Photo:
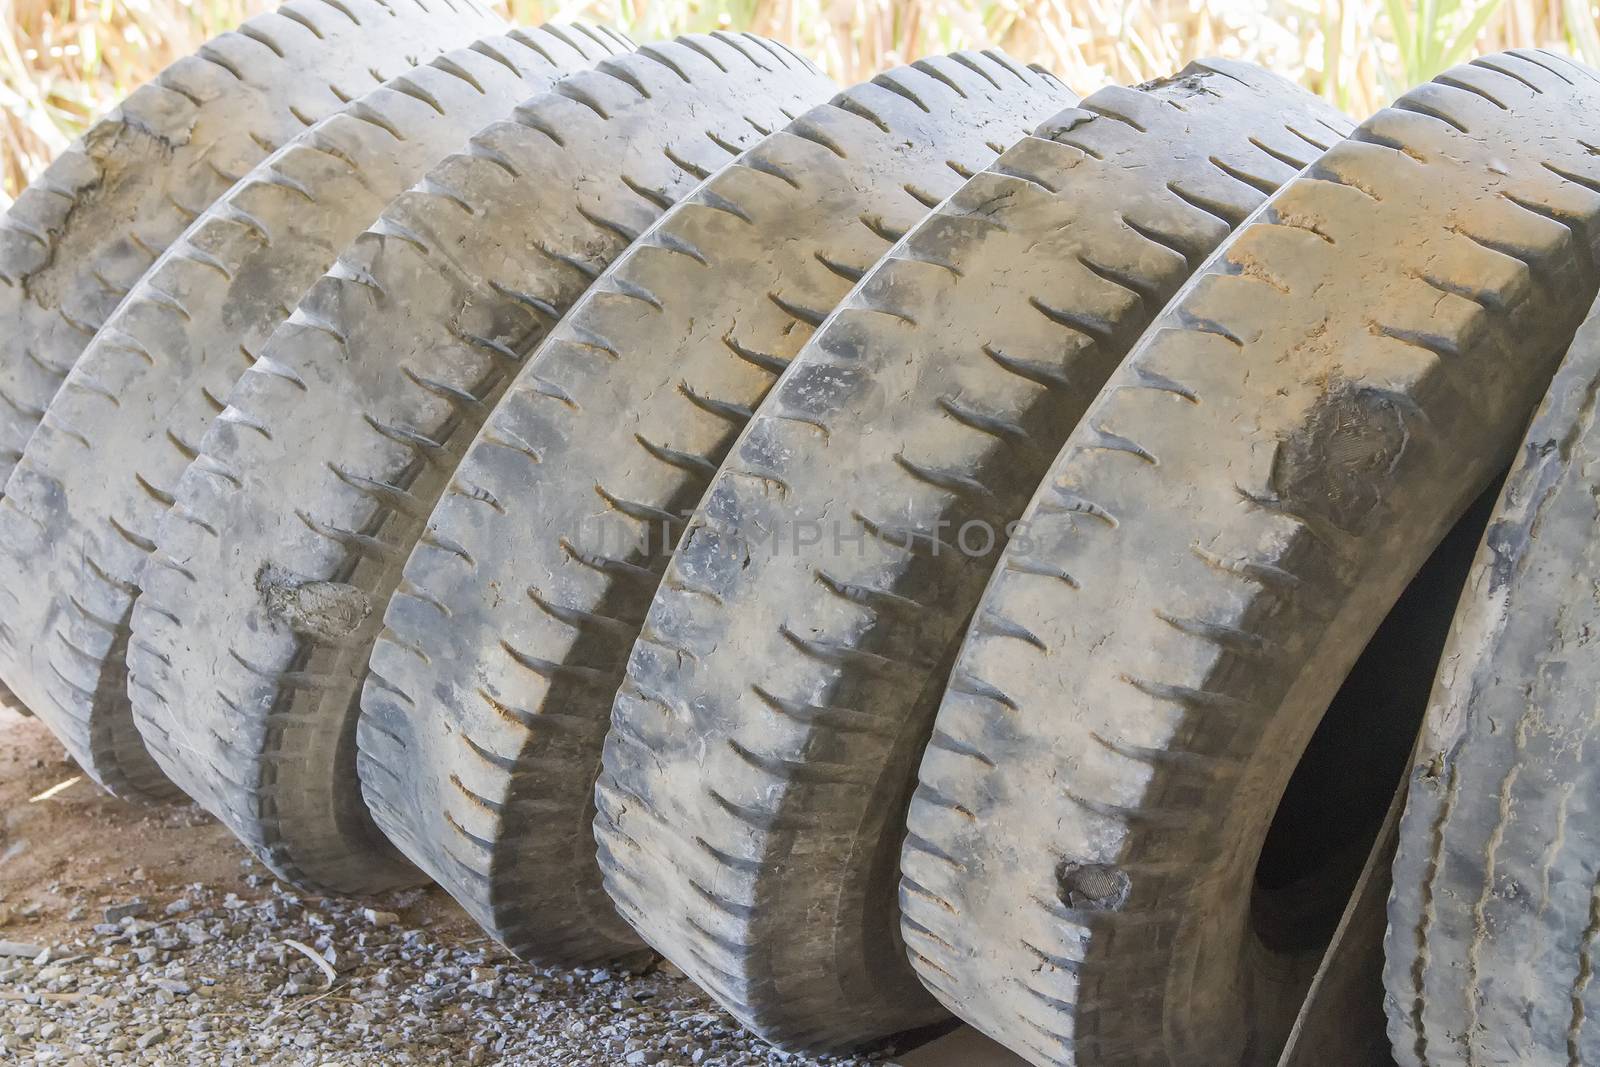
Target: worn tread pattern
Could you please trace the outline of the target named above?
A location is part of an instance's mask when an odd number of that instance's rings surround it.
[[[274,150],[370,88],[432,56],[503,28],[504,23],[476,0],[292,0],[277,11],[261,15],[211,40],[137,90],[64,152],[19,196],[0,222],[0,320],[8,324],[0,349],[0,485],[7,478],[62,380],[104,321],[165,248],[223,193]]]
[[[1161,306],[1224,236],[1283,182],[1350,130],[1350,124],[1305,91],[1249,65],[1217,60],[1140,89],[1106,88],[1051,119],[964,185],[881,260],[791,363],[712,483],[656,595],[615,706],[596,823],[608,880],[624,911],[640,913],[649,939],[765,1036],[792,1046],[860,1042],[900,1019],[881,1011],[881,998],[919,987],[899,938],[895,901],[903,813],[950,656],[991,567],[998,538],[985,534],[1015,521],[1079,414]],[[704,887],[714,886],[722,907],[707,907]]]
[[[304,292],[385,206],[476,131],[573,69],[632,47],[618,35],[585,27],[556,27],[482,38],[398,76],[306,131],[272,154],[212,205],[147,271],[81,354],[12,473],[0,505],[0,594],[8,605],[0,651],[0,677],[42,714],[80,764],[100,783],[120,794],[171,791],[133,727],[128,700],[125,656],[131,611],[142,569],[178,481],[229,389]]]
[[[891,70],[807,112],[733,161],[646,232],[551,333],[480,433],[408,563],[372,660],[360,731],[363,787],[381,827],[495,935],[525,957],[590,959],[610,947],[593,932],[623,927],[603,888],[594,855],[592,796],[613,695],[674,538],[748,414],[820,320],[900,234],[1006,145],[1075,98],[1054,79],[995,53],[961,53]],[[631,900],[627,921],[648,931],[649,921]],[[875,999],[889,1025],[900,1004]],[[921,1015],[935,1008],[918,988]]]
[[[782,47],[749,35],[715,34],[648,46],[568,76],[483,131],[394,202],[311,289],[236,385],[177,487],[175,504],[161,524],[133,620],[129,683],[136,721],[159,764],[281,874],[299,883],[335,889],[369,887],[417,877],[371,823],[356,780],[355,723],[360,684],[382,613],[409,550],[473,434],[539,338],[626,244],[711,170],[832,88],[812,66]]]
[[[1396,1060],[1405,1067],[1516,1063],[1536,1067],[1567,1067],[1600,1062],[1600,985],[1593,981],[1600,911],[1594,826],[1600,789],[1596,776],[1595,671],[1589,646],[1600,623],[1595,594],[1600,568],[1594,471],[1600,444],[1595,418],[1600,392],[1600,310],[1591,310],[1534,420],[1496,507],[1456,617],[1416,753],[1395,864],[1385,951],[1386,1008]]]
[[[1445,531],[1505,463],[1598,284],[1600,162],[1589,144],[1600,79],[1568,60],[1535,51],[1478,59],[1404,95],[1288,184],[1223,245],[1162,313],[1083,417],[1027,509],[1031,549],[1003,554],[956,660],[923,762],[902,857],[904,932],[925,983],[967,1020],[1038,1064],[1268,1063],[1293,1019],[1295,984],[1276,980],[1294,961],[1256,939],[1250,922],[1251,878],[1274,807],[1329,700],[1382,617]]]

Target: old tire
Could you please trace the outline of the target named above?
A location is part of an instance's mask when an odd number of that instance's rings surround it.
[[[665,573],[614,708],[596,825],[611,891],[653,942],[761,1034],[790,1048],[850,1045],[920,1019],[900,1007],[923,996],[900,939],[896,891],[905,806],[949,662],[1008,524],[1016,519],[1078,416],[1156,312],[1219,242],[1278,186],[1351,127],[1330,108],[1285,81],[1245,64],[1216,61],[1138,90],[1108,87],[1053,118],[1006,152],[912,230],[849,295],[786,370],[718,473]]]
[[[82,349],[155,258],[211,203],[271,152],[379,81],[407,70],[425,58],[502,28],[503,21],[472,0],[423,5],[416,0],[293,0],[211,40],[134,92],[54,161],[17,199],[0,224],[0,390],[0,484],[8,477],[46,407]]]
[[[1278,800],[1335,689],[1392,603],[1445,530],[1512,456],[1522,427],[1595,291],[1600,162],[1584,145],[1600,95],[1600,79],[1567,59],[1519,51],[1457,67],[1370,118],[1232,236],[1154,323],[1074,431],[1027,511],[1030,550],[1005,552],[955,663],[910,811],[903,859],[905,927],[923,978],[957,1013],[1039,1064],[1268,1063],[1296,1008],[1274,975],[1296,961],[1266,944],[1252,917],[1252,875]]]
[[[1593,416],[1600,387],[1600,309],[1581,328],[1528,432],[1501,496],[1458,612],[1412,770],[1389,907],[1385,979],[1390,1036],[1402,1067],[1514,1063],[1531,1067],[1600,1063],[1600,985],[1592,981],[1597,949],[1600,847],[1592,829],[1600,804],[1593,697],[1600,684],[1589,645],[1600,624],[1594,593],[1600,572],[1593,471],[1600,445]]]
[[[649,46],[569,76],[478,135],[392,204],[315,284],[235,387],[177,487],[175,505],[160,525],[133,620],[129,689],[139,727],[162,769],[226,823],[277,872],[300,884],[347,890],[370,889],[417,877],[373,826],[356,781],[355,727],[360,685],[383,611],[407,555],[472,436],[527,353],[628,241],[716,166],[831,88],[825,78],[791,52],[752,36],[718,34]]]
[[[619,924],[594,857],[594,787],[616,687],[677,531],[749,413],[816,324],[900,235],[1006,144],[1074,98],[1056,80],[996,54],[960,53],[889,71],[805,113],[737,158],[644,234],[552,332],[479,435],[410,561],[373,656],[360,732],[363,786],[381,826],[493,933],[522,955],[545,960],[588,956],[591,928]],[[858,1007],[893,1028],[908,1009],[886,997]],[[655,931],[647,907],[630,892],[622,915],[647,934]],[[721,995],[730,993],[685,958],[683,967]],[[917,988],[913,1022],[938,1010]],[[551,406],[549,389],[571,400]]]
[[[125,655],[131,612],[143,566],[178,480],[234,382],[301,296],[384,207],[474,132],[571,70],[632,46],[619,36],[581,26],[489,36],[423,64],[366,93],[273,153],[207,209],[137,282],[79,357],[12,473],[0,509],[0,588],[10,640],[0,645],[0,677],[44,718],[83,768],[113,792],[150,794],[173,790],[147,753],[130,716]]]

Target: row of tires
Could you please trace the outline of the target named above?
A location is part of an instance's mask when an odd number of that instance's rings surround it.
[[[1256,1064],[1275,1057],[1402,771],[1462,581],[1466,586],[1414,758],[1386,942],[1389,1033],[1402,1064],[1599,1064],[1600,838],[1590,644],[1600,624],[1595,478],[1600,319],[1579,329],[1600,284],[1600,76],[1553,53],[1511,52],[1455,68],[1357,126],[1299,87],[1243,63],[1207,60],[1163,81],[1076,98],[1057,78],[991,51],[926,58],[843,91],[783,44],[726,32],[642,46],[588,25],[513,29],[466,0],[294,0],[203,47],[130,96],[21,195],[0,227],[0,678],[103,787],[122,795],[190,795],[286,880],[325,891],[364,894],[432,877],[519,956],[579,965],[661,951],[760,1035],[793,1050],[847,1050],[957,1014],[1038,1064]]]

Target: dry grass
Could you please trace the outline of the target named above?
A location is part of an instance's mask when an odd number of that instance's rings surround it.
[[[643,41],[686,31],[739,27],[783,39],[816,58],[843,83],[925,54],[996,43],[1020,59],[1043,63],[1085,93],[1108,81],[1136,82],[1171,72],[1198,55],[1219,54],[1254,60],[1300,81],[1359,116],[1366,114],[1399,91],[1476,51],[1519,45],[1555,46],[1600,65],[1594,0],[1139,0],[501,0],[508,15],[519,24],[581,17],[612,23]],[[0,0],[0,206],[93,119],[138,84],[212,35],[272,6],[267,0]]]

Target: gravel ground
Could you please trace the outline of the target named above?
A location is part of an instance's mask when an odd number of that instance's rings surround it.
[[[0,711],[0,1062],[33,1064],[340,1065],[439,1064],[635,1065],[880,1064],[884,1058],[817,1061],[778,1052],[749,1036],[669,964],[654,960],[634,970],[540,970],[521,964],[481,934],[437,888],[403,891],[364,901],[306,896],[278,882],[194,806],[143,807],[111,799],[80,778],[43,725]]]
[[[244,880],[260,893],[250,898],[197,884],[163,902],[135,898],[102,908],[82,934],[46,944],[0,943],[0,997],[5,1001],[0,1030],[0,1059],[65,1064],[338,1064],[668,1064],[731,1065],[810,1062],[765,1048],[743,1032],[667,964],[631,974],[602,970],[537,970],[517,963],[491,942],[452,942],[400,917],[419,903],[422,893],[397,894],[371,905],[302,895],[253,873]]]

